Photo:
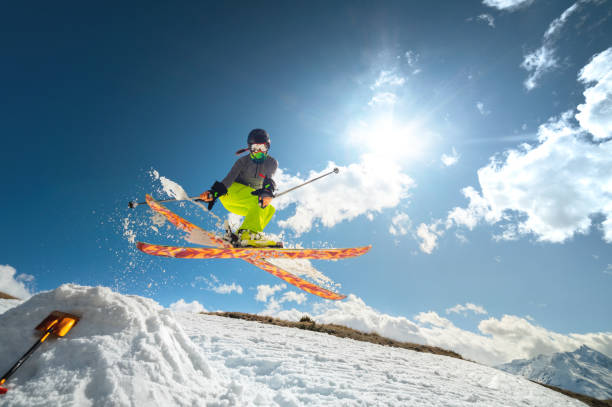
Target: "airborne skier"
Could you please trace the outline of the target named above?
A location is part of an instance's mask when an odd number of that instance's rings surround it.
[[[267,154],[271,146],[269,133],[262,129],[254,129],[249,134],[247,140],[248,148],[242,149],[235,153],[239,155],[247,151],[250,153],[239,158],[226,176],[221,182],[215,181],[211,188],[201,194],[199,198],[208,203],[209,211],[218,199],[229,212],[244,216],[242,224],[236,234],[228,233],[231,243],[235,246],[250,247],[258,247],[279,246],[278,242],[267,239],[262,232],[275,213],[275,209],[270,203],[274,197],[275,184],[272,178],[278,167],[277,160]]]
[[[277,161],[267,154],[270,148],[270,138],[268,133],[261,129],[254,129],[249,134],[247,140],[248,148],[239,150],[236,154],[249,153],[237,160],[227,175],[221,182],[216,181],[210,189],[195,197],[188,198],[207,202],[210,211],[218,198],[228,211],[245,217],[236,235],[227,226],[227,235],[222,237],[205,230],[174,213],[159,202],[176,201],[176,198],[157,202],[149,193],[143,203],[129,202],[128,207],[133,208],[145,203],[157,213],[161,214],[179,229],[188,233],[187,240],[194,236],[198,237],[198,243],[205,247],[166,246],[141,242],[137,242],[137,249],[150,255],[186,259],[234,258],[243,260],[307,292],[329,300],[342,300],[345,296],[326,289],[301,278],[267,260],[276,258],[293,259],[321,259],[334,260],[361,256],[370,250],[371,245],[367,246],[345,248],[305,249],[283,249],[282,244],[265,238],[262,232],[274,214],[275,209],[270,203],[275,197],[275,183],[272,179],[278,167]],[[337,167],[332,170],[284,191],[276,194],[279,197],[329,175],[340,171]]]

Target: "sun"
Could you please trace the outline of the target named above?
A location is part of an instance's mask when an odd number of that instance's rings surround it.
[[[351,144],[366,154],[371,154],[395,161],[407,160],[411,159],[420,158],[424,155],[429,140],[428,133],[417,120],[402,121],[397,119],[393,114],[380,114],[365,120],[360,120],[349,129],[349,139]]]

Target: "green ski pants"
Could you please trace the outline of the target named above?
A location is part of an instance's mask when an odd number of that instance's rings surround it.
[[[240,183],[234,182],[228,189],[228,193],[218,198],[223,205],[229,212],[240,215],[245,217],[240,229],[246,229],[255,232],[262,232],[271,219],[275,212],[275,209],[271,204],[262,209],[259,205],[257,196],[251,194],[255,189]]]

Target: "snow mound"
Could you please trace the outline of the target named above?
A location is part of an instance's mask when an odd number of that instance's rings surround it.
[[[2,334],[0,338],[0,371],[5,372],[41,335],[33,328],[55,309],[81,316],[80,321],[64,338],[48,339],[8,381],[9,392],[2,399],[3,406],[46,405],[52,400],[54,405],[104,406],[113,405],[198,405],[200,400],[209,398],[212,391],[219,391],[219,386],[212,379],[208,362],[204,359],[176,321],[172,312],[164,309],[152,300],[140,297],[121,295],[103,287],[85,287],[67,284],[52,291],[41,293],[0,315]]]

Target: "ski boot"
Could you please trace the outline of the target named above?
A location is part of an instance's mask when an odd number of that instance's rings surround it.
[[[282,242],[278,242],[270,239],[261,232],[254,232],[245,229],[241,229],[234,235],[237,238],[231,243],[236,247],[259,247],[264,248],[268,247],[273,248],[282,248],[283,246]]]

